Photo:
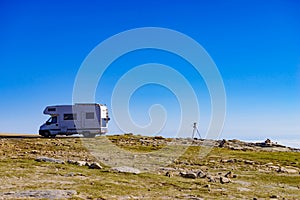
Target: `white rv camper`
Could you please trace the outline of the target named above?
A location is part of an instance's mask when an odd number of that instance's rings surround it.
[[[46,137],[54,137],[57,135],[66,135],[81,134],[85,137],[94,137],[98,134],[105,134],[107,131],[107,126],[110,119],[108,115],[108,110],[105,105],[97,104],[76,104],[74,105],[60,105],[50,106],[46,107],[43,113],[51,116],[44,124],[40,126],[39,135]]]

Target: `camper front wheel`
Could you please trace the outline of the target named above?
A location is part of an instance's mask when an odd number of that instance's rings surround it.
[[[47,138],[50,137],[50,132],[48,131],[44,131],[44,132],[43,136]]]

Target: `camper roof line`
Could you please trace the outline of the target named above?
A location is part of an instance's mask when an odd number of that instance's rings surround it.
[[[75,105],[101,105],[103,104],[95,103],[75,103]]]

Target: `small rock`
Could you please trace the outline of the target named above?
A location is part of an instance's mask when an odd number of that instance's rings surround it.
[[[271,144],[272,143],[270,139],[266,139],[265,142],[265,144]]]
[[[209,182],[217,182],[217,177],[211,176],[209,176],[207,177]]]
[[[40,152],[37,150],[31,150],[32,155],[33,154],[36,154]]]
[[[247,164],[251,165],[255,164],[255,162],[250,160],[244,160],[244,163]]]
[[[95,162],[94,162],[90,164],[89,167],[91,169],[102,169],[103,168],[99,163]]]
[[[221,147],[224,147],[227,142],[224,138],[220,143],[219,146],[219,147],[223,148]]]
[[[168,171],[169,172],[166,172],[165,176],[166,176],[170,177],[174,175],[172,173]]]
[[[221,160],[221,162],[226,163],[234,163],[234,160],[233,159],[229,159],[227,160]]]
[[[231,172],[233,171],[230,171],[224,175],[226,176],[224,177],[229,178],[234,178],[238,177]]]
[[[232,181],[228,178],[224,177],[220,177],[220,181],[222,184],[229,183]]]
[[[276,195],[271,195],[270,198],[273,199],[277,199],[279,197]]]
[[[206,177],[206,173],[201,170],[199,172],[198,170],[197,177],[200,178],[205,178]]]
[[[180,172],[180,176],[185,177],[183,178],[187,178],[196,179],[197,178],[197,174],[193,172],[189,172],[185,173],[186,172]]]

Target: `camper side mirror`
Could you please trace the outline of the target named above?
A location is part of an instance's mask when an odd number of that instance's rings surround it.
[[[50,125],[51,124],[48,120],[46,123],[46,125]]]

